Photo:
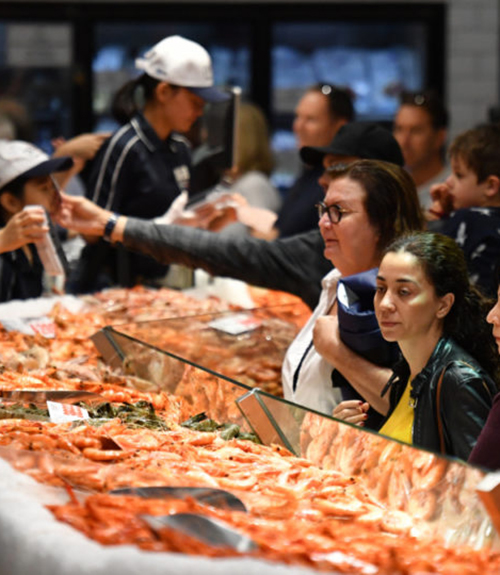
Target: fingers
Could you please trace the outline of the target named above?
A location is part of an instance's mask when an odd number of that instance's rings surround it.
[[[357,425],[363,426],[368,416],[367,412],[370,406],[367,402],[356,400],[347,400],[349,401],[344,401],[335,407],[332,414],[335,418]]]
[[[49,227],[45,223],[43,208],[39,208],[28,211],[22,211],[14,215],[7,223],[1,231],[0,246],[0,252],[11,251],[27,244],[36,242],[43,238],[45,234],[49,231]]]
[[[436,184],[435,184],[431,186],[429,191],[431,198],[435,200],[439,200],[443,195],[447,195],[449,192],[449,186],[444,182]]]

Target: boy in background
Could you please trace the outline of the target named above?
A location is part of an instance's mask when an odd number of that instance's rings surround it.
[[[429,222],[428,226],[431,231],[440,232],[455,239],[465,253],[471,280],[485,295],[493,296],[497,293],[494,275],[495,266],[500,260],[500,125],[485,124],[465,132],[456,137],[449,149],[452,172],[444,183],[433,186],[431,193],[433,201],[429,214],[436,219]]]

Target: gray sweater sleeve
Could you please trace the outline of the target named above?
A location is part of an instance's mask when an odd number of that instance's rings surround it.
[[[324,244],[318,230],[270,242],[254,238],[228,238],[216,233],[183,226],[159,225],[149,221],[129,218],[125,229],[123,245],[128,249],[149,255],[164,264],[178,263],[191,268],[201,268],[213,275],[235,278],[254,285],[288,292],[298,296],[313,309],[316,305],[321,291],[321,278],[332,269],[332,264],[323,257]]]

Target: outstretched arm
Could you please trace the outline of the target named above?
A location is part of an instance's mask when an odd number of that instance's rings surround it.
[[[151,221],[120,216],[111,236],[113,242],[122,242],[127,249],[149,255],[162,263],[178,263],[193,268],[202,268],[214,275],[230,277],[263,287],[290,292],[301,297],[312,309],[317,304],[321,289],[321,280],[333,267],[323,256],[324,245],[318,230],[271,242],[251,238],[228,238],[216,233],[183,226],[158,225]],[[61,213],[58,222],[63,226],[88,236],[102,236],[106,225],[112,213],[81,197],[71,197],[63,194]]]
[[[63,189],[69,180],[83,169],[87,161],[93,159],[95,155],[106,139],[110,137],[111,133],[84,133],[67,140],[60,138],[52,140],[52,144],[55,150],[52,157],[70,156],[73,160],[73,167],[65,172],[54,174],[59,184]]]

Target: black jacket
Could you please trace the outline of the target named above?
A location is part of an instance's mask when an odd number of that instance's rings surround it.
[[[321,291],[321,280],[332,268],[332,264],[324,256],[324,243],[318,229],[286,238],[268,241],[246,236],[234,238],[211,232],[185,226],[159,225],[152,222],[129,217],[125,231],[123,245],[128,249],[152,256],[158,261],[166,264],[177,263],[192,268],[199,267],[214,275],[235,278],[257,286],[288,292],[298,296],[313,309],[317,305]]]
[[[467,460],[480,432],[484,425],[492,404],[493,397],[497,391],[496,385],[491,378],[468,353],[450,338],[443,337],[439,341],[424,369],[416,376],[412,383],[411,398],[415,403],[414,409],[413,444],[440,453],[440,445],[436,407],[436,394],[438,381],[443,370],[446,367],[441,389],[440,415],[443,426],[446,454]],[[403,360],[394,367],[394,374],[388,384],[390,388],[390,415],[395,408],[406,386],[410,373],[408,364]]]
[[[43,267],[33,244],[29,244],[28,249],[30,249],[32,257],[32,262],[28,261],[26,256],[22,249],[20,249],[0,254],[0,302],[4,302],[16,299],[23,299],[36,298],[41,296],[43,291]]]

